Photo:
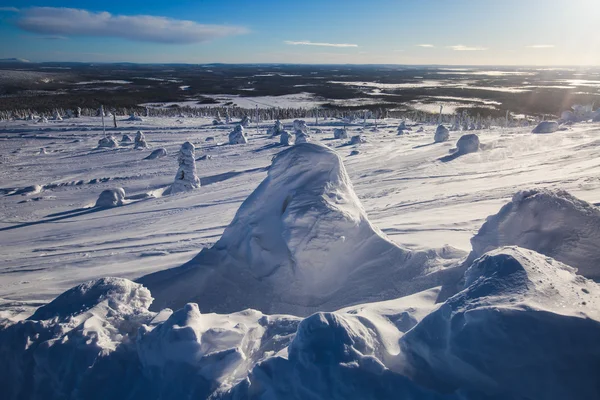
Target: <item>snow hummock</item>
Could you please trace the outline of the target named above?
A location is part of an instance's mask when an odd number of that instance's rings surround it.
[[[479,137],[475,134],[467,134],[460,137],[456,144],[457,154],[461,155],[476,152],[480,149],[480,144]]]
[[[200,187],[200,180],[197,175],[195,161],[195,146],[189,142],[185,142],[181,147],[178,158],[179,167],[170,192],[172,194],[190,191],[196,188]]]
[[[439,125],[436,130],[434,137],[434,142],[436,143],[448,141],[450,137],[449,131],[445,126],[441,125]]]
[[[504,246],[514,245],[529,249],[553,258],[577,269],[579,274],[600,281],[600,246],[600,209],[561,190],[534,189],[516,193],[510,202],[503,206],[497,214],[489,216],[478,232],[471,240],[473,250],[468,259],[472,260],[493,249]]]
[[[348,137],[348,135],[346,129],[340,128],[335,128],[333,132],[334,134],[334,139],[347,139]]]
[[[553,121],[541,121],[532,131],[532,133],[551,133],[555,132],[559,130],[559,126],[557,122]]]
[[[310,136],[305,132],[301,130],[296,130],[295,133],[295,144],[297,144],[308,143],[310,140]]]
[[[114,148],[118,147],[118,144],[115,138],[111,136],[107,136],[102,138],[98,141],[98,147],[101,148]]]
[[[132,141],[131,137],[129,135],[125,134],[122,136],[121,143],[131,143]]]
[[[575,399],[598,398],[600,390],[596,380],[600,364],[600,344],[597,339],[600,334],[600,287],[595,283],[575,274],[574,269],[559,262],[526,249],[510,247],[495,250],[476,260],[465,273],[465,289],[448,300],[400,339],[401,348],[406,355],[408,367],[404,371],[416,382],[448,393],[459,390],[472,393],[466,398],[545,399]],[[487,395],[483,397],[476,396],[477,392]]]
[[[137,149],[141,149],[146,148],[148,147],[148,143],[146,141],[144,133],[142,131],[138,130],[135,137],[135,143],[134,148]]]
[[[394,244],[371,225],[353,189],[340,157],[328,147],[304,142],[283,151],[274,158],[267,177],[240,207],[233,220],[213,247],[205,249],[189,263],[181,267],[145,276],[139,280],[153,292],[157,307],[180,307],[189,302],[196,302],[206,311],[229,312],[249,307],[268,312],[306,315],[315,310],[330,310],[364,301],[387,299],[416,292],[433,286],[445,272],[442,267],[452,262],[443,258],[461,257],[462,252],[445,251],[442,257],[435,251],[409,251]],[[219,293],[228,292],[226,299]]]
[[[114,189],[109,189],[102,191],[97,200],[94,207],[104,208],[115,207],[123,205],[123,202],[125,198],[125,192],[123,188],[112,188]]]
[[[151,154],[144,158],[147,160],[155,159],[165,157],[167,154],[167,150],[164,148],[159,148],[152,151]]]
[[[351,145],[355,145],[368,142],[367,141],[366,138],[362,135],[355,135],[354,137],[353,135],[349,143]]]
[[[248,143],[248,141],[244,133],[244,129],[243,125],[239,124],[241,125],[236,125],[233,131],[229,133],[229,144],[232,145],[240,144],[244,144]]]

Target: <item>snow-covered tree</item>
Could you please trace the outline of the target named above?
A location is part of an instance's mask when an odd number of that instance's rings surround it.
[[[179,167],[173,184],[171,188],[171,194],[182,192],[190,191],[196,188],[200,187],[200,181],[196,173],[195,156],[195,148],[193,144],[189,142],[185,142],[182,146],[179,153],[178,158]]]

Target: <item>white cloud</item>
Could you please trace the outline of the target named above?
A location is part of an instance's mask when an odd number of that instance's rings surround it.
[[[415,46],[426,48],[434,48],[435,46],[431,44],[419,44]]]
[[[453,50],[456,51],[484,51],[489,49],[482,47],[474,47],[462,45],[455,45],[453,46],[448,46],[448,48]]]
[[[527,48],[540,49],[554,48],[555,46],[556,45],[544,44],[538,44],[536,45],[532,45],[526,46]]]
[[[144,15],[125,16],[121,15],[113,15],[107,12],[90,12],[86,10],[69,8],[39,7],[35,7],[22,10],[16,24],[22,29],[34,33],[54,35],[114,37],[132,40],[150,42],[170,44],[187,44],[207,41],[216,38],[247,33],[246,29],[242,27],[219,25],[204,25],[191,21]]]
[[[306,41],[284,41],[285,44],[292,45],[301,45],[314,46],[335,47],[340,47],[344,48],[351,47],[358,47],[358,45],[356,44],[351,44],[329,43],[316,42]]]
[[[14,12],[18,13],[19,11],[19,9],[15,7],[0,7],[0,12]]]

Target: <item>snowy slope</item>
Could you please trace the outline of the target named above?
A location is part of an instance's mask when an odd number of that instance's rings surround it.
[[[30,314],[33,307],[47,302],[69,288],[87,280],[108,275],[136,279],[145,274],[179,266],[190,260],[204,247],[212,247],[233,218],[240,205],[264,179],[272,157],[283,149],[265,133],[274,121],[265,121],[258,135],[253,127],[247,130],[250,143],[238,146],[218,145],[226,142],[233,125],[213,126],[210,118],[146,118],[141,122],[118,117],[119,129],[108,129],[116,138],[142,130],[150,146],[149,150],[134,150],[131,144],[122,144],[116,149],[96,149],[102,134],[100,117],[88,117],[43,123],[27,121],[0,121],[0,190],[0,254],[0,315]],[[484,149],[444,163],[439,161],[453,147],[462,132],[451,132],[450,142],[432,144],[436,126],[423,125],[423,132],[397,136],[399,120],[378,121],[378,132],[370,132],[373,122],[368,120],[367,132],[361,132],[362,125],[347,125],[348,135],[365,134],[370,142],[348,147],[345,140],[333,140],[333,130],[341,126],[341,121],[321,121],[319,134],[312,132],[312,139],[336,150],[341,156],[355,191],[372,224],[385,233],[390,240],[412,250],[440,248],[446,244],[471,251],[470,239],[480,228],[487,216],[494,214],[519,191],[539,187],[563,189],[591,204],[600,202],[599,124],[576,124],[563,131],[545,135],[534,135],[526,127],[477,131]],[[161,193],[170,185],[178,168],[177,154],[183,142],[195,144],[197,159],[209,154],[213,159],[195,162],[202,186],[193,192],[161,197]],[[109,210],[89,210],[102,190],[123,186],[128,197],[133,198],[127,205]],[[164,148],[169,152],[166,157],[144,161],[154,148]],[[16,194],[34,185],[40,185],[40,193]],[[349,156],[354,148],[361,150],[358,156]],[[291,130],[292,121],[283,121],[286,129]],[[42,146],[47,154],[39,154]]]

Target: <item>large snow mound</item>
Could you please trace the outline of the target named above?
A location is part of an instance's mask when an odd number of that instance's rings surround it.
[[[415,381],[428,387],[446,392],[469,388],[471,392],[483,392],[490,398],[517,399],[583,399],[600,398],[600,386],[596,383],[600,368],[600,344],[597,339],[600,334],[600,287],[595,283],[575,274],[573,268],[529,250],[518,248],[502,248],[493,251],[476,260],[465,274],[466,289],[449,299],[438,309],[426,317],[400,340],[409,368],[407,374]]]
[[[489,216],[476,235],[471,239],[472,251],[468,260],[473,260],[491,250],[503,246],[514,245],[530,249],[553,258],[578,269],[579,274],[595,280],[600,280],[600,209],[565,192],[544,189],[524,190],[514,195],[512,201],[503,206],[497,214]]]
[[[205,249],[194,259],[184,266],[143,277],[139,280],[153,292],[156,307],[180,307],[189,302],[197,302],[204,311],[229,312],[253,307],[264,312],[306,315],[315,311],[332,310],[361,302],[388,299],[410,294],[441,284],[447,267],[463,253],[446,250],[441,254],[433,250],[413,252],[397,246],[371,225],[353,189],[340,157],[329,148],[315,144],[304,143],[283,151],[275,157],[266,178],[244,202],[218,242],[211,249]]]

